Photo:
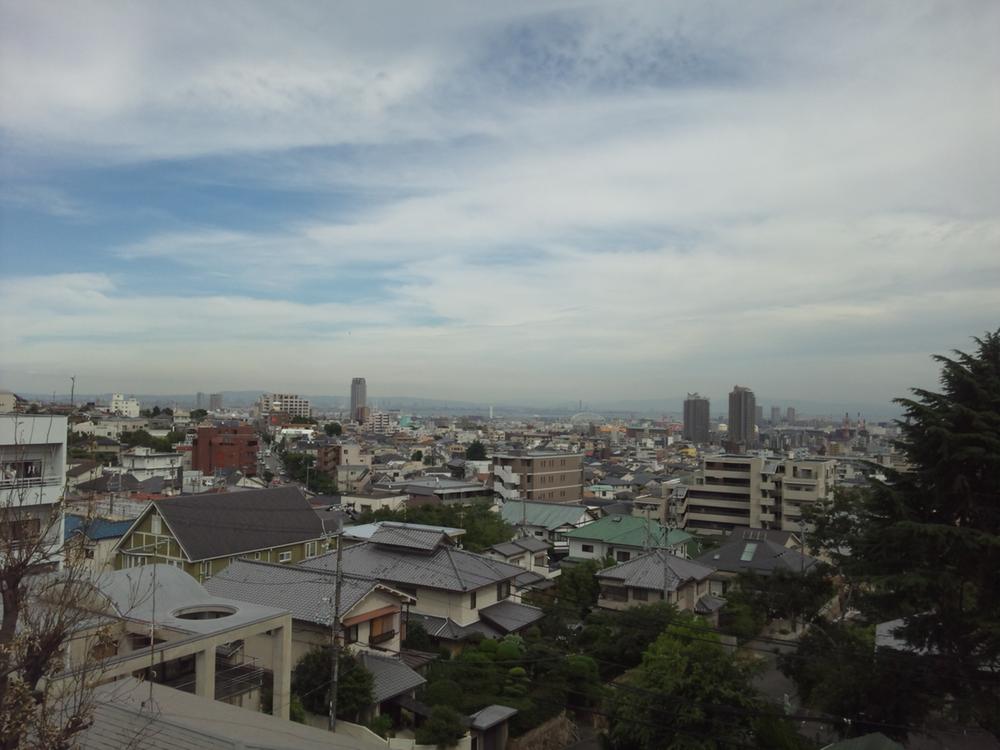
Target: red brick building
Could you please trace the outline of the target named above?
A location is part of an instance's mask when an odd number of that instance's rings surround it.
[[[256,476],[258,466],[258,437],[252,426],[243,424],[234,426],[199,427],[193,443],[192,458],[193,468],[206,474],[212,474],[219,469],[237,469],[247,476]]]

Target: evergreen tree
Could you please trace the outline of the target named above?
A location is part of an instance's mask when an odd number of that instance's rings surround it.
[[[838,558],[841,570],[865,592],[864,608],[873,619],[903,618],[902,635],[934,673],[938,704],[979,720],[995,734],[1000,728],[1000,704],[994,666],[1000,662],[1000,329],[976,340],[977,352],[934,357],[942,365],[941,392],[914,388],[912,398],[896,400],[904,409],[898,444],[907,466],[887,472],[887,481],[874,483],[870,491],[858,497],[841,497],[819,530],[824,544],[850,550]]]

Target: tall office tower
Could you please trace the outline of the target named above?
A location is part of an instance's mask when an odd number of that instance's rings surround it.
[[[770,411],[771,416],[770,420],[772,425],[778,425],[781,421],[781,408],[778,406],[772,406]]]
[[[209,395],[209,411],[221,411],[223,407],[223,393],[214,393]]]
[[[351,406],[350,404],[351,417],[355,422],[364,423],[367,415],[367,390],[365,377],[354,377],[351,383]]]
[[[793,424],[796,420],[796,409],[793,407],[787,407],[786,412],[786,419],[788,423]]]
[[[696,443],[709,443],[710,402],[708,398],[701,396],[697,393],[689,393],[684,403],[683,439]]]
[[[764,419],[762,418],[764,417],[763,406],[761,405],[755,405],[755,424],[759,425],[763,423]]]
[[[198,392],[196,395],[196,408],[200,409],[204,408],[206,400],[204,392]]]
[[[729,395],[729,416],[727,442],[729,451],[740,452],[755,444],[756,408],[755,395],[751,389],[737,385]]]

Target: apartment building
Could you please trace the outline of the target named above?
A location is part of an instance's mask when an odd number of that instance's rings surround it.
[[[812,504],[831,500],[836,479],[836,461],[829,459],[802,459],[725,454],[706,458],[677,508],[682,527],[690,531],[719,534],[745,528],[770,529],[798,532],[802,527],[802,510]]]
[[[366,379],[363,377],[354,377],[351,383],[351,394],[350,409],[351,417],[355,422],[364,423],[367,415],[367,392]]]
[[[138,400],[133,398],[126,398],[122,393],[115,393],[112,396],[109,408],[109,412],[122,416],[132,418],[138,418],[140,415],[140,404]]]
[[[756,445],[756,428],[758,419],[755,395],[751,389],[737,385],[729,395],[729,418],[727,432],[727,442],[730,451],[741,452]]]
[[[710,432],[710,400],[696,393],[689,393],[684,402],[683,439],[700,444],[709,442]]]
[[[308,400],[294,394],[271,393],[262,395],[258,403],[258,408],[261,416],[266,417],[274,412],[285,413],[292,417],[303,417],[307,418],[311,416],[311,406]]]
[[[390,434],[394,433],[398,430],[399,420],[399,414],[390,412],[369,411],[363,425],[364,431],[379,434]]]
[[[240,424],[229,426],[213,426],[199,427],[193,442],[192,455],[192,465],[194,469],[209,475],[220,469],[237,469],[246,476],[256,476],[258,464],[257,454],[259,449],[258,435],[250,425]]]
[[[513,500],[529,500],[577,503],[583,498],[583,452],[575,453],[551,451],[519,451],[495,454],[492,458],[491,473],[495,497],[502,502]]]
[[[7,541],[34,540],[41,535],[51,541],[50,549],[53,563],[58,562],[57,554],[62,532],[57,515],[65,483],[66,461],[67,418],[64,416],[9,414],[0,416],[0,526],[0,537]]]
[[[133,475],[137,480],[141,481],[155,477],[159,477],[169,481],[180,480],[183,463],[183,454],[176,452],[159,452],[147,447],[138,446],[121,453],[121,463],[122,471]]]

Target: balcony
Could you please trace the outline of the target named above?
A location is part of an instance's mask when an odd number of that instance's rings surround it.
[[[374,646],[392,640],[396,634],[396,630],[390,630],[379,634],[369,636],[369,645]]]
[[[502,481],[505,485],[512,486],[519,486],[521,478],[519,474],[513,472],[509,467],[502,465],[493,465],[493,477]]]
[[[774,522],[776,519],[774,512],[762,512],[760,515],[760,520],[763,522]]]
[[[34,488],[57,486],[61,487],[65,478],[58,476],[46,476],[44,477],[24,477],[0,478],[0,490],[11,489]]]

